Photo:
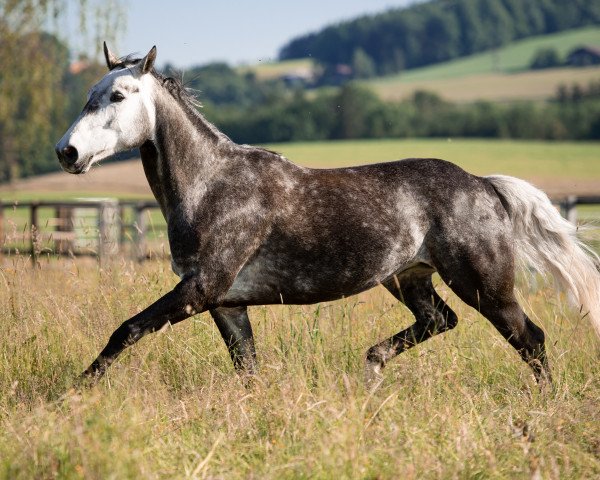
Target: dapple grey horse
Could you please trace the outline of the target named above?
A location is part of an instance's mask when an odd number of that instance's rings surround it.
[[[142,59],[118,58],[103,45],[109,71],[91,90],[83,111],[55,147],[63,170],[77,175],[88,171],[92,164],[118,152],[139,147],[145,174],[167,222],[173,270],[181,279],[174,289],[120,326],[83,376],[98,378],[124,349],[145,335],[209,309],[237,369],[250,372],[255,370],[255,348],[247,306],[269,304],[306,304],[339,299],[382,285],[413,312],[416,323],[367,350],[367,378],[376,380],[386,362],[408,348],[457,325],[457,316],[434,290],[431,277],[436,271],[458,297],[487,318],[532,368],[537,380],[550,379],[543,331],[528,318],[515,298],[515,267],[520,258],[542,272],[551,272],[600,331],[600,279],[597,256],[576,239],[576,228],[561,217],[543,193],[524,181],[506,176],[477,177],[448,162],[435,159],[413,159],[340,169],[311,169],[296,165],[275,152],[233,142],[199,113],[195,100],[178,81],[155,72],[156,47]]]

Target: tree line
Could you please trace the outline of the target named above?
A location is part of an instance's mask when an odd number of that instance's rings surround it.
[[[502,105],[485,102],[463,105],[449,103],[431,93],[419,92],[401,102],[382,101],[376,94],[357,83],[350,83],[339,89],[306,90],[288,86],[281,80],[260,81],[253,73],[241,73],[225,64],[217,63],[193,68],[181,75],[166,67],[166,73],[181,77],[187,87],[197,91],[206,117],[239,143],[260,143],[338,139],[422,137],[480,137],[554,139],[600,139],[600,83],[588,85],[566,85],[560,88],[554,100],[546,103],[525,102]],[[59,169],[53,150],[54,144],[81,110],[89,87],[106,72],[105,66],[87,58],[81,58],[73,64],[68,45],[56,35],[43,31],[62,0],[15,0],[0,3],[0,160],[0,182]],[[354,52],[354,60],[367,73],[373,66],[363,54]],[[419,5],[431,9],[439,3],[455,8],[462,0]],[[81,5],[116,5],[116,0],[99,0]],[[522,4],[551,4],[550,0]],[[110,38],[110,32],[103,32],[102,37]],[[587,0],[567,3],[587,4]]]
[[[424,91],[416,92],[408,99],[398,102],[383,101],[375,93],[352,81],[336,91],[325,91],[312,95],[300,90],[285,99],[249,109],[220,108],[209,103],[205,107],[205,115],[238,143],[258,143],[345,139],[427,137],[472,137],[551,140],[600,140],[600,81],[584,87],[576,84],[559,88],[555,98],[549,102],[520,102],[512,104],[500,104],[484,101],[467,104],[456,104],[445,101],[435,94]]]
[[[57,34],[66,20],[67,13],[66,0],[0,0],[0,183],[21,177],[55,170],[59,167],[52,147],[81,109],[87,90],[102,69],[95,63],[84,59],[78,63],[86,68],[73,70],[68,45]],[[73,17],[79,20],[79,43],[99,50],[100,45],[96,38],[113,39],[122,22],[121,2],[117,0],[85,0],[71,6]]]
[[[380,14],[368,16],[326,27],[322,30],[293,39],[280,50],[280,60],[311,57],[325,65],[325,69],[338,64],[347,64],[359,69],[362,74],[384,75],[497,48],[511,41],[537,35],[551,33],[587,25],[600,23],[600,3],[596,0],[537,0],[533,1],[513,0],[434,0],[401,9],[394,9]]]

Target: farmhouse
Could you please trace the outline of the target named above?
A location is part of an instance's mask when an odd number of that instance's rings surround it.
[[[596,65],[600,64],[600,46],[582,46],[571,51],[567,57],[566,63],[571,66],[579,67],[583,67],[592,65]]]

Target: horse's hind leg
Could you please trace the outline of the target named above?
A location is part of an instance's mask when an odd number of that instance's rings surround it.
[[[446,331],[455,327],[458,321],[456,314],[449,308],[439,296],[433,287],[431,276],[432,270],[408,272],[383,284],[394,296],[408,307],[415,317],[415,323],[387,339],[370,348],[367,353],[366,362],[366,377],[367,383],[373,383],[380,375],[380,371],[390,359],[433,336]]]
[[[527,317],[516,300],[514,293],[514,261],[511,255],[501,256],[486,256],[462,251],[461,255],[449,256],[461,260],[440,263],[437,267],[441,277],[446,283],[463,301],[486,317],[511,345],[515,348],[522,358],[533,370],[537,382],[544,380],[552,381],[544,344],[544,332]]]
[[[239,372],[254,373],[256,366],[256,355],[252,329],[247,312],[247,307],[241,307],[230,308],[220,307],[209,311],[215,322],[227,347],[235,368]]]

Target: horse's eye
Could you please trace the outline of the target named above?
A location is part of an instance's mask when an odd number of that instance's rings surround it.
[[[123,100],[125,98],[124,95],[117,91],[116,91],[111,94],[110,99],[111,102],[119,102]]]

